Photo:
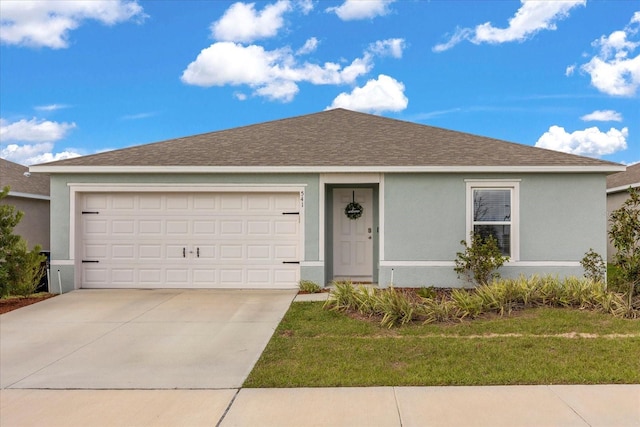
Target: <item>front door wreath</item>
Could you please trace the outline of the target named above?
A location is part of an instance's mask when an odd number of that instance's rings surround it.
[[[349,219],[354,220],[355,220],[361,217],[363,212],[363,208],[359,203],[355,201],[355,192],[354,190],[352,197],[352,202],[349,203],[345,208],[345,214]]]

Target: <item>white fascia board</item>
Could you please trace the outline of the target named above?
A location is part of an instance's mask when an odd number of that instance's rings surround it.
[[[178,183],[174,184],[156,183],[68,183],[67,186],[71,188],[73,192],[185,192],[183,191],[193,192],[294,192],[305,191],[307,184],[243,184],[211,183]]]
[[[120,173],[133,174],[159,173],[188,174],[215,173],[327,173],[466,173],[612,173],[624,171],[626,167],[622,165],[582,166],[360,166],[356,167],[346,166],[246,166],[239,167],[233,166],[80,166],[43,166],[31,166],[30,171],[35,173],[100,174]]]
[[[45,200],[49,201],[51,196],[35,194],[18,192],[14,192],[10,191],[8,194],[8,196],[24,198],[32,199]]]
[[[624,192],[628,190],[630,188],[640,188],[640,182],[636,182],[638,183],[633,183],[622,186],[611,188],[606,190],[606,193],[609,194],[620,192]]]

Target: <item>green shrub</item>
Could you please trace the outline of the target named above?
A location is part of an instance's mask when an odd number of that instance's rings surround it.
[[[354,298],[355,289],[350,282],[342,281],[338,282],[333,282],[329,295],[323,306],[326,308],[338,311],[352,309],[355,305],[355,296]]]
[[[356,312],[368,316],[380,316],[382,325],[388,327],[402,325],[417,320],[422,320],[426,323],[443,322],[475,318],[490,313],[509,316],[513,311],[531,307],[562,307],[600,311],[619,317],[635,318],[640,316],[640,298],[636,300],[635,306],[627,304],[625,294],[608,291],[604,283],[585,278],[568,277],[562,280],[551,276],[533,276],[529,278],[522,276],[516,279],[499,280],[470,290],[464,289],[453,289],[449,298],[445,295],[425,298],[420,295],[420,290],[410,291],[399,290],[394,288],[378,289],[363,286],[355,287],[350,282],[339,282],[335,284],[324,307],[335,310]]]
[[[396,325],[403,325],[412,321],[416,315],[416,303],[407,294],[392,287],[373,292],[375,304],[375,311],[382,316],[381,325],[391,328]]]
[[[486,311],[484,302],[480,296],[475,292],[470,292],[464,289],[453,289],[451,293],[451,298],[458,310],[457,315],[458,319],[463,319],[467,317],[474,318],[482,314]]]
[[[454,271],[459,275],[465,275],[469,281],[481,285],[487,285],[492,279],[496,279],[501,276],[497,271],[510,257],[503,256],[494,237],[490,235],[485,238],[476,233],[471,235],[471,246],[464,240],[460,242],[465,248],[464,252],[457,252]]]
[[[423,298],[428,298],[432,299],[437,297],[437,292],[433,286],[428,286],[430,287],[422,287],[420,288],[416,291],[417,295]]]
[[[585,271],[584,276],[589,279],[595,282],[600,282],[604,281],[605,277],[606,269],[606,265],[601,255],[597,253],[590,248],[580,262],[582,266]]]
[[[619,269],[621,278],[627,283],[627,305],[631,311],[633,304],[635,288],[640,285],[640,189],[629,187],[629,196],[622,206],[611,213],[609,219],[610,224],[609,237],[611,242],[616,249],[616,253],[614,256],[614,262]]]
[[[443,298],[429,299],[424,299],[418,310],[420,317],[424,319],[423,324],[434,323],[449,322],[455,320],[462,319],[455,301],[442,297]]]
[[[10,289],[10,272],[13,268],[9,259],[16,250],[17,246],[22,239],[21,237],[13,233],[15,227],[21,220],[24,214],[13,206],[8,204],[0,204],[0,297],[8,296]],[[5,186],[0,193],[0,201],[9,195],[10,186]]]
[[[13,253],[7,257],[6,263],[9,267],[8,276],[8,283],[9,287],[8,292],[11,295],[16,295],[25,297],[35,293],[39,282],[45,273],[42,263],[46,260],[45,256],[40,254],[41,247],[37,244],[32,251],[29,251],[26,242],[21,239],[14,249]]]
[[[322,291],[322,290],[321,286],[314,282],[309,280],[300,280],[299,285],[299,290],[303,292],[312,293],[318,293]]]

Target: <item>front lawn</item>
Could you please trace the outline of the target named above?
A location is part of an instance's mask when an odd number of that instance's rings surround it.
[[[243,386],[248,387],[421,386],[446,385],[569,384],[605,384],[640,383],[640,321],[617,318],[607,314],[575,309],[539,308],[520,311],[509,317],[490,316],[486,318],[454,323],[424,325],[415,323],[392,329],[380,326],[378,322],[353,318],[343,313],[324,309],[322,302],[294,302]]]

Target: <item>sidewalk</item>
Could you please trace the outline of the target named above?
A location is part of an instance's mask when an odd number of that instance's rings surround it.
[[[169,390],[43,390],[5,389],[0,391],[0,423],[1,427],[20,426],[236,426],[297,426],[340,426],[359,427],[388,426],[392,427],[427,426],[609,426],[613,427],[640,426],[640,385],[626,385],[568,386],[551,386],[426,387],[314,388],[282,389]]]

